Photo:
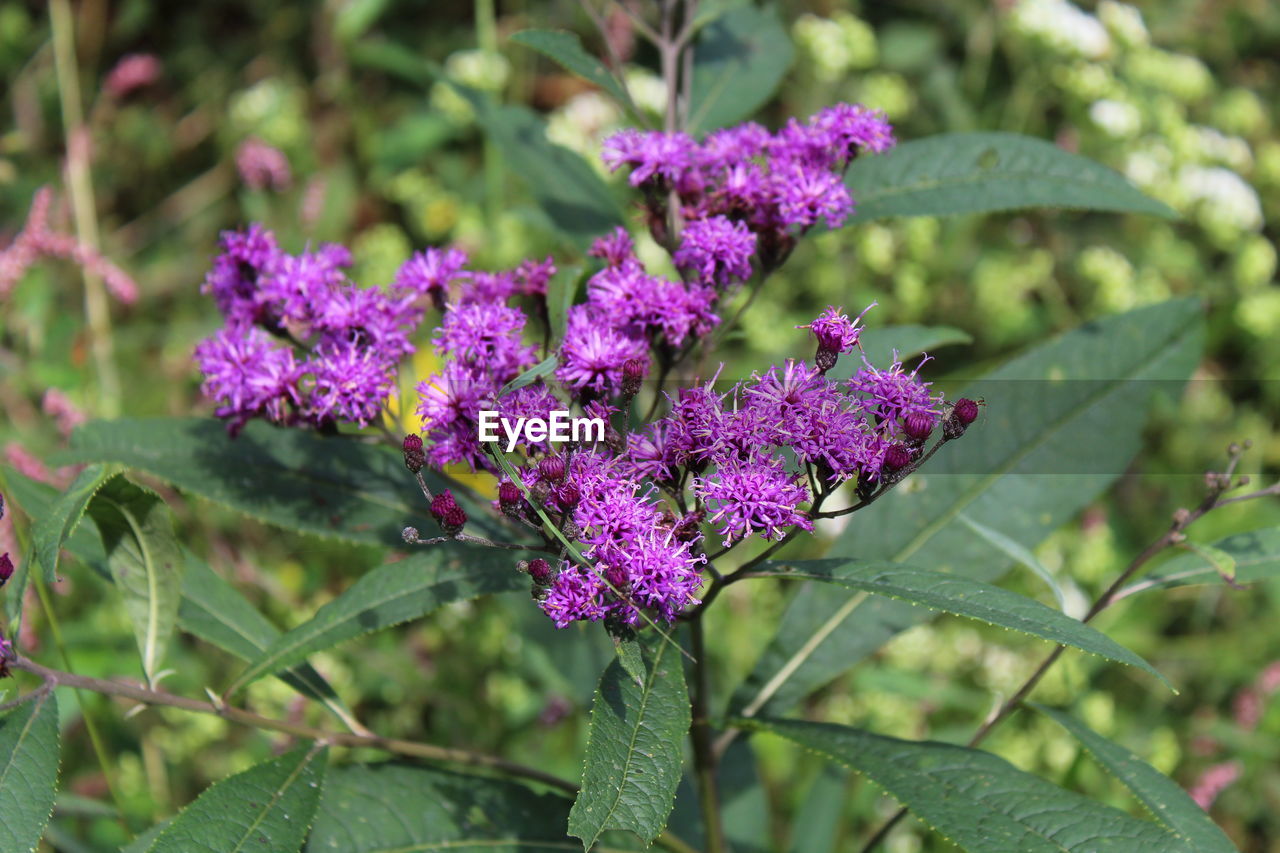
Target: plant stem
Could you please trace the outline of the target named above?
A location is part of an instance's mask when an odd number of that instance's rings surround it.
[[[271,719],[224,703],[215,704],[132,684],[77,675],[73,673],[47,668],[19,655],[9,663],[13,669],[26,671],[55,686],[65,686],[133,700],[146,705],[173,707],[192,712],[213,715],[243,725],[334,745],[355,748],[374,748],[398,754],[435,761],[485,768],[537,782],[573,794],[578,788],[573,783],[542,771],[497,757],[471,751],[385,737],[375,734],[335,732],[282,720]]]
[[[96,206],[89,162],[89,146],[80,97],[73,18],[69,0],[50,0],[49,10],[54,49],[55,63],[66,148],[68,189],[72,205],[77,239],[92,251],[100,247],[95,210]],[[110,417],[119,414],[120,381],[115,368],[111,323],[105,286],[100,276],[81,265],[85,288],[84,305],[99,387],[99,414]]]
[[[692,723],[690,733],[694,757],[696,782],[706,841],[707,853],[725,853],[727,848],[724,836],[717,782],[717,758],[712,742],[712,735],[708,709],[710,688],[708,662],[705,651],[703,627],[701,618],[695,617],[690,624],[694,679],[691,695]]]

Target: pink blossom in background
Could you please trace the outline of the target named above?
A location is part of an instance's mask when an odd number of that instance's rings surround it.
[[[291,171],[286,157],[280,150],[256,138],[251,137],[242,142],[236,152],[236,165],[244,183],[252,189],[259,190],[270,188],[278,191],[287,189],[292,179]]]
[[[1223,790],[1238,779],[1242,772],[1242,764],[1238,761],[1230,761],[1214,765],[1207,769],[1196,782],[1190,792],[1191,798],[1203,809],[1207,811]]]
[[[108,74],[103,85],[103,90],[109,97],[119,100],[135,90],[151,85],[159,79],[163,68],[160,60],[154,55],[142,53],[134,53],[122,57]]]
[[[86,421],[86,416],[60,389],[51,388],[46,391],[42,401],[42,409],[44,413],[54,419],[61,434],[66,438],[77,427]]]
[[[23,229],[9,246],[0,251],[0,297],[7,295],[32,265],[42,257],[56,257],[70,260],[85,270],[102,278],[108,290],[123,303],[132,304],[138,297],[138,286],[131,277],[95,249],[70,236],[50,230],[48,219],[54,196],[52,188],[42,187],[34,196],[28,218]]]
[[[70,469],[63,469],[56,472],[52,471],[38,458],[19,443],[11,441],[5,445],[4,451],[5,461],[19,473],[30,479],[60,488],[64,488],[72,479],[64,474]]]
[[[327,190],[327,182],[322,176],[313,176],[306,184],[300,204],[300,217],[304,225],[308,228],[314,227],[323,213]]]
[[[1268,665],[1259,676],[1257,682],[1257,688],[1267,695],[1280,691],[1280,661],[1275,661]]]
[[[1245,688],[1236,694],[1233,704],[1233,717],[1237,726],[1245,730],[1255,730],[1261,718],[1264,706],[1264,698],[1258,691],[1252,688]]]

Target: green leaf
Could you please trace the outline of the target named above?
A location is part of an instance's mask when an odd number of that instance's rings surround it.
[[[1201,853],[1237,853],[1236,848],[1222,831],[1182,787],[1124,748],[1102,737],[1068,714],[1036,703],[1028,703],[1034,708],[1067,729],[1105,768],[1122,782],[1141,800],[1160,824],[1187,841],[1191,848]]]
[[[561,795],[535,793],[524,785],[503,780],[393,762],[339,767],[329,771],[314,828],[306,848],[309,853],[397,853],[462,849],[492,853],[564,851],[578,847],[564,833],[570,801]]]
[[[787,578],[822,582],[896,599],[940,611],[962,616],[1035,636],[1135,667],[1155,676],[1167,685],[1167,680],[1141,658],[1090,626],[1023,595],[953,573],[926,570],[889,562],[866,562],[843,559],[828,559],[785,563],[771,562],[752,572],[753,576]]]
[[[340,596],[321,607],[312,618],[276,638],[251,664],[226,692],[231,695],[259,678],[297,665],[313,654],[355,637],[421,617],[447,603],[491,593],[519,590],[527,587],[527,578],[515,569],[515,558],[508,552],[443,542],[404,559],[377,567],[360,578]]]
[[[848,792],[849,772],[843,768],[828,765],[824,767],[810,787],[807,795],[803,797],[795,821],[790,849],[791,853],[831,853],[835,851]]]
[[[846,183],[856,202],[855,212],[845,224],[859,224],[877,219],[902,216],[936,216],[1045,207],[1140,213],[1174,219],[1178,215],[1165,204],[1145,195],[1114,170],[1040,139],[1004,132],[947,133],[901,144],[887,153],[856,159],[846,173]]]
[[[273,625],[230,584],[205,563],[189,552],[185,552],[186,564],[183,580],[183,595],[178,614],[178,624],[180,628],[246,661],[255,660],[280,637],[281,631]],[[340,719],[349,723],[354,719],[328,682],[308,664],[303,663],[279,674],[280,678],[299,692],[324,704]]]
[[[961,512],[958,519],[994,548],[1011,560],[1028,568],[1050,587],[1060,610],[1065,610],[1065,597],[1055,578],[1040,562],[1030,550],[996,530],[980,523]]]
[[[643,685],[646,673],[640,641],[633,636],[629,637],[612,636],[617,660],[627,675],[638,685]]]
[[[248,424],[236,439],[228,436],[224,424],[211,419],[154,418],[91,422],[74,432],[66,460],[82,462],[113,461],[150,473],[180,488],[283,528],[352,542],[392,546],[402,544],[401,530],[408,524],[432,523],[414,478],[405,471],[400,453],[391,448],[324,436],[304,430],[279,428],[257,421]],[[433,491],[445,488],[444,483],[424,472]]]
[[[573,264],[560,269],[548,284],[548,293],[546,299],[548,314],[548,320],[553,340],[562,337],[567,323],[567,314],[576,296],[579,284],[585,270],[583,264]]]
[[[0,850],[27,853],[34,853],[52,813],[59,766],[59,726],[56,700],[52,692],[46,692],[27,701],[0,718]]]
[[[32,532],[36,557],[44,572],[45,584],[54,584],[57,579],[56,573],[60,554],[65,541],[78,525],[90,501],[111,475],[109,466],[96,464],[85,468],[47,512],[34,522]]]
[[[690,724],[690,709],[681,660],[671,643],[647,641],[643,650],[645,678],[641,685],[628,675],[616,659],[604,672],[593,705],[582,785],[569,817],[569,834],[582,839],[584,850],[590,850],[606,829],[630,830],[648,844],[663,831],[672,808],[683,759],[682,743]]]
[[[554,371],[558,364],[556,355],[550,355],[541,362],[525,371],[502,387],[496,397],[500,398],[515,390],[528,386]]]
[[[761,8],[751,3],[740,3],[706,25],[695,44],[693,77],[687,126],[690,133],[699,134],[732,124],[750,116],[771,98],[791,65],[794,55],[792,42],[773,7]]]
[[[1022,771],[992,753],[945,743],[908,741],[836,725],[773,719],[746,723],[753,727],[787,738],[823,756],[865,774],[933,828],[963,848],[978,853],[1088,853],[1107,850],[1119,853],[1193,853],[1183,840],[1152,824],[1058,787],[1038,777]]]
[[[1235,583],[1250,583],[1268,579],[1280,575],[1280,527],[1270,527],[1232,535],[1214,543],[1211,548],[1234,563]],[[1162,564],[1157,572],[1123,589],[1117,596],[1118,600],[1148,589],[1220,582],[1223,578],[1218,566],[1205,556],[1195,553],[1185,553]]]
[[[923,565],[990,582],[1010,566],[1006,559],[992,559],[992,549],[957,518],[962,513],[1030,549],[1079,512],[1125,470],[1139,449],[1149,401],[1158,390],[1176,395],[1198,362],[1203,335],[1200,306],[1195,300],[1180,300],[1144,308],[1090,324],[1030,351],[963,389],[963,396],[984,397],[987,404],[977,422],[958,440],[947,445],[918,473],[866,509],[853,515],[828,555]],[[901,631],[925,621],[930,615],[899,601],[834,595],[829,586],[809,584],[790,601],[778,631],[733,700],[734,709],[755,705],[775,716],[861,660]]]
[[[578,35],[569,31],[557,30],[529,29],[511,34],[510,40],[533,49],[555,61],[567,70],[584,78],[608,92],[624,106],[631,102],[610,70],[596,57],[586,51]]]
[[[494,105],[486,99],[472,101],[477,110],[477,118],[487,135],[501,150],[506,166],[527,184],[534,198],[555,227],[578,248],[585,250],[601,234],[623,224],[622,215],[607,185],[586,160],[574,151],[551,142],[546,135],[546,124],[535,112],[522,106]]]
[[[148,853],[190,853],[194,850],[239,853],[243,851],[298,851],[306,837],[318,804],[327,760],[328,748],[304,746],[212,785],[173,819],[147,849]]]
[[[89,504],[88,513],[97,525],[112,576],[123,597],[142,657],[142,664],[149,683],[154,683],[176,623],[181,596],[185,559],[175,536],[168,508],[158,494],[131,483],[120,474],[103,485]]]

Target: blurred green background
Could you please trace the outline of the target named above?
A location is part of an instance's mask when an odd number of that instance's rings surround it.
[[[975,376],[1004,357],[1087,320],[1178,295],[1196,294],[1210,307],[1207,357],[1182,398],[1159,404],[1142,455],[1114,489],[1036,551],[1070,593],[1090,598],[1203,487],[1200,472],[1220,463],[1229,440],[1254,440],[1243,469],[1270,483],[1280,471],[1280,303],[1274,221],[1280,213],[1280,5],[1257,0],[1072,5],[1059,0],[847,3],[783,2],[777,10],[795,45],[795,65],[759,120],[771,125],[842,99],[885,109],[902,141],[951,130],[1008,130],[1040,136],[1109,165],[1184,214],[1180,221],[1062,212],[890,221],[832,232],[806,242],[763,293],[724,353],[731,376],[809,348],[795,328],[829,303],[857,309],[876,299],[871,324],[956,325],[974,342],[941,350],[925,371],[934,379]],[[194,343],[221,323],[199,286],[220,230],[258,219],[276,230],[286,248],[333,239],[353,248],[357,281],[384,284],[413,249],[451,243],[467,248],[478,267],[510,266],[526,256],[576,258],[476,128],[469,106],[444,86],[425,91],[361,64],[356,46],[387,39],[442,64],[457,79],[543,113],[552,139],[597,162],[600,139],[625,121],[610,99],[505,37],[529,26],[572,28],[600,55],[603,45],[576,2],[346,0],[290,4],[84,0],[70,5],[75,63],[60,70],[45,3],[0,3],[0,246],[19,231],[39,185],[58,189],[53,225],[73,231],[66,198],[68,78],[78,81],[88,135],[84,137],[103,251],[139,283],[137,302],[109,305],[118,395],[104,385],[88,332],[81,272],[66,262],[37,263],[0,303],[0,433],[10,477],[17,470],[65,483],[67,473],[47,461],[64,441],[46,393],[55,388],[87,416],[209,413],[190,358]],[[1280,850],[1280,711],[1276,607],[1280,582],[1244,590],[1200,586],[1122,603],[1098,624],[1182,685],[1176,697],[1131,674],[1068,655],[1036,695],[1049,703],[1079,702],[1089,726],[1123,743],[1189,788],[1217,764],[1238,769],[1211,809],[1243,851]],[[314,660],[367,725],[379,732],[496,752],[576,778],[592,686],[610,651],[599,632],[556,631],[519,595],[452,606],[426,621],[355,642]],[[48,841],[58,851],[110,850],[220,778],[281,749],[281,740],[210,718],[83,697],[115,763],[108,776],[94,759],[75,702],[65,702],[64,790]],[[1036,665],[1045,648],[1032,641],[947,620],[911,631],[810,699],[805,714],[909,737],[961,738]],[[378,552],[285,534],[167,490],[186,538],[283,628],[296,624],[382,558]],[[755,767],[774,804],[767,813],[738,803],[760,826],[760,849],[853,850],[894,807],[867,782],[829,770],[777,740],[756,741]],[[136,677],[132,633],[114,592],[91,573],[68,566],[52,597],[73,668],[85,674]],[[1017,764],[1130,809],[1133,803],[1049,721],[1022,714],[988,743]],[[781,589],[738,585],[712,621],[722,696],[752,664],[783,601]],[[195,695],[227,684],[238,663],[186,637],[173,650],[167,688]],[[616,14],[609,25],[641,108],[659,110],[663,96],[654,58]],[[238,147],[253,137],[281,150],[289,163],[288,186],[251,189],[235,165]],[[1280,521],[1277,506],[1247,505],[1201,522],[1200,541]],[[280,683],[259,681],[248,701],[266,714],[322,720]],[[131,52],[159,58],[157,78],[123,94],[107,78]],[[22,641],[33,658],[61,662],[47,619],[30,600]],[[889,842],[895,852],[951,849],[908,821]],[[1033,579],[1013,577],[1024,593],[1048,597]],[[18,552],[6,518],[0,548]]]

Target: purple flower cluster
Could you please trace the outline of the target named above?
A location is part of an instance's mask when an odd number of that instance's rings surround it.
[[[331,244],[293,256],[281,250],[271,232],[253,224],[243,232],[225,232],[203,289],[213,297],[225,319],[224,327],[196,347],[195,357],[204,376],[203,392],[218,403],[217,413],[234,433],[257,416],[276,423],[328,427],[345,421],[365,426],[380,415],[385,400],[394,388],[398,362],[414,349],[409,339],[422,319],[421,297],[426,289],[400,283],[387,290],[359,287],[345,276],[351,257],[346,248]]]
[[[785,260],[799,235],[824,219],[829,227],[839,227],[852,212],[855,204],[842,178],[849,163],[862,152],[882,152],[895,145],[891,127],[880,113],[858,105],[840,104],[819,111],[805,123],[793,119],[774,134],[754,122],[716,131],[699,143],[687,134],[627,129],[605,140],[603,159],[610,168],[630,167],[630,184],[644,191],[654,233],[662,243],[668,200],[672,192],[679,203],[681,220],[688,223],[675,257],[678,266],[697,270],[704,281],[746,277],[746,259],[756,253],[763,268],[772,269]]]

